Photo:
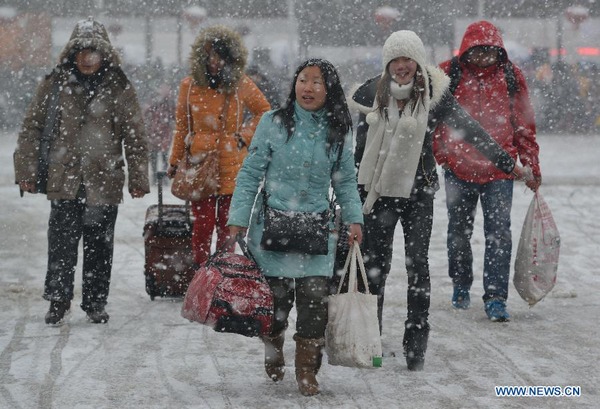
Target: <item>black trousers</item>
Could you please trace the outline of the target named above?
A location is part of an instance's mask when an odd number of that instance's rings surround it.
[[[278,334],[286,329],[288,325],[288,318],[295,299],[297,312],[296,331],[299,337],[307,339],[316,339],[324,337],[328,318],[328,278],[323,276],[313,276],[302,278],[266,277],[274,295],[274,314],[272,334]]]
[[[403,198],[382,197],[376,201],[370,214],[365,216],[365,233],[363,239],[363,251],[369,284],[370,293],[378,295],[378,315],[380,328],[382,332],[382,315],[384,300],[385,283],[390,272],[393,252],[393,241],[396,225],[399,220],[403,229],[405,245],[405,264],[408,276],[407,297],[408,310],[406,323],[423,323],[427,321],[430,302],[430,280],[428,258],[428,254],[433,222],[433,195],[423,193],[419,195],[414,195],[407,199]]]
[[[83,237],[83,260],[82,299],[81,308],[86,312],[96,310],[106,305],[109,292],[114,245],[114,230],[118,209],[118,205],[87,206],[84,198],[73,200],[52,200],[48,232],[48,264],[45,282],[44,298],[48,300],[61,301],[69,301],[73,299],[75,270],[77,263],[79,242]]]

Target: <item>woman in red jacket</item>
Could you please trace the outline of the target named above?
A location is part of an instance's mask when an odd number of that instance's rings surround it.
[[[449,222],[447,239],[449,266],[449,273],[454,285],[452,303],[455,308],[465,309],[470,307],[470,290],[473,279],[471,239],[477,204],[480,198],[484,217],[484,231],[486,242],[483,271],[485,312],[492,321],[507,321],[510,315],[506,312],[512,243],[511,239],[510,218],[514,175],[504,173],[459,135],[441,126],[434,138],[434,152],[437,162],[444,168],[445,184]],[[541,180],[534,116],[524,77],[520,70],[509,61],[499,30],[492,24],[486,21],[480,21],[470,25],[465,32],[457,59],[444,62],[440,67],[453,79],[455,99],[496,141],[507,152],[515,159],[519,158],[523,165],[530,168],[534,177],[526,181],[527,186],[534,191],[540,186]]]

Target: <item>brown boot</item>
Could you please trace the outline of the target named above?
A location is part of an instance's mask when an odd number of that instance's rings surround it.
[[[281,381],[283,379],[285,372],[285,363],[283,351],[283,348],[285,336],[285,332],[281,331],[280,333],[272,336],[261,336],[260,338],[263,342],[265,346],[265,352],[264,365],[267,375],[275,382]]]
[[[312,339],[301,338],[297,334],[293,336],[296,343],[295,368],[296,378],[300,392],[305,396],[312,396],[320,393],[319,387],[316,376],[321,366],[322,358],[322,349],[325,343],[324,338]]]

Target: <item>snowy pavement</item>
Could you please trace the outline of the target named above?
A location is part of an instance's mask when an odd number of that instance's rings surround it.
[[[409,373],[400,352],[406,308],[406,286],[401,228],[397,228],[394,263],[387,284],[383,341],[384,350],[398,352],[399,358],[384,358],[382,369],[359,369],[330,366],[325,361],[318,377],[323,393],[315,397],[302,397],[297,390],[293,369],[292,321],[284,351],[288,363],[286,379],[276,385],[267,378],[262,369],[262,344],[255,338],[218,333],[180,317],[181,300],[158,299],[151,301],[145,292],[143,270],[144,256],[142,230],[146,208],[157,200],[155,192],[139,201],[128,197],[120,207],[117,222],[113,278],[107,311],[112,315],[107,325],[91,325],[79,308],[81,271],[77,272],[76,293],[72,311],[65,324],[56,328],[43,324],[48,303],[42,299],[47,247],[46,234],[49,205],[44,196],[28,195],[21,199],[13,182],[12,154],[16,141],[16,133],[0,133],[0,343],[0,409],[57,408],[374,408],[598,408],[600,384],[599,356],[600,270],[600,159],[598,153],[600,136],[539,136],[544,183],[541,190],[554,215],[563,241],[556,290],[531,309],[511,285],[508,306],[513,319],[508,323],[491,323],[485,316],[481,299],[483,238],[480,210],[473,239],[476,277],[472,293],[472,308],[466,311],[454,311],[449,303],[453,285],[447,276],[445,196],[443,190],[438,193],[430,257],[432,281],[431,332],[424,372]],[[496,397],[495,386],[579,386],[580,397]],[[514,190],[513,223],[514,249],[532,193],[519,184]],[[176,201],[167,193],[167,203]]]

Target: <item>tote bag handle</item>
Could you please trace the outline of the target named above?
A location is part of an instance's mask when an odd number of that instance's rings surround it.
[[[348,254],[344,267],[344,275],[341,279],[338,288],[337,294],[340,294],[347,273],[348,275],[348,292],[358,292],[357,279],[357,263],[359,268],[363,282],[366,294],[370,294],[364,263],[360,248],[358,242],[354,241],[353,245]]]

